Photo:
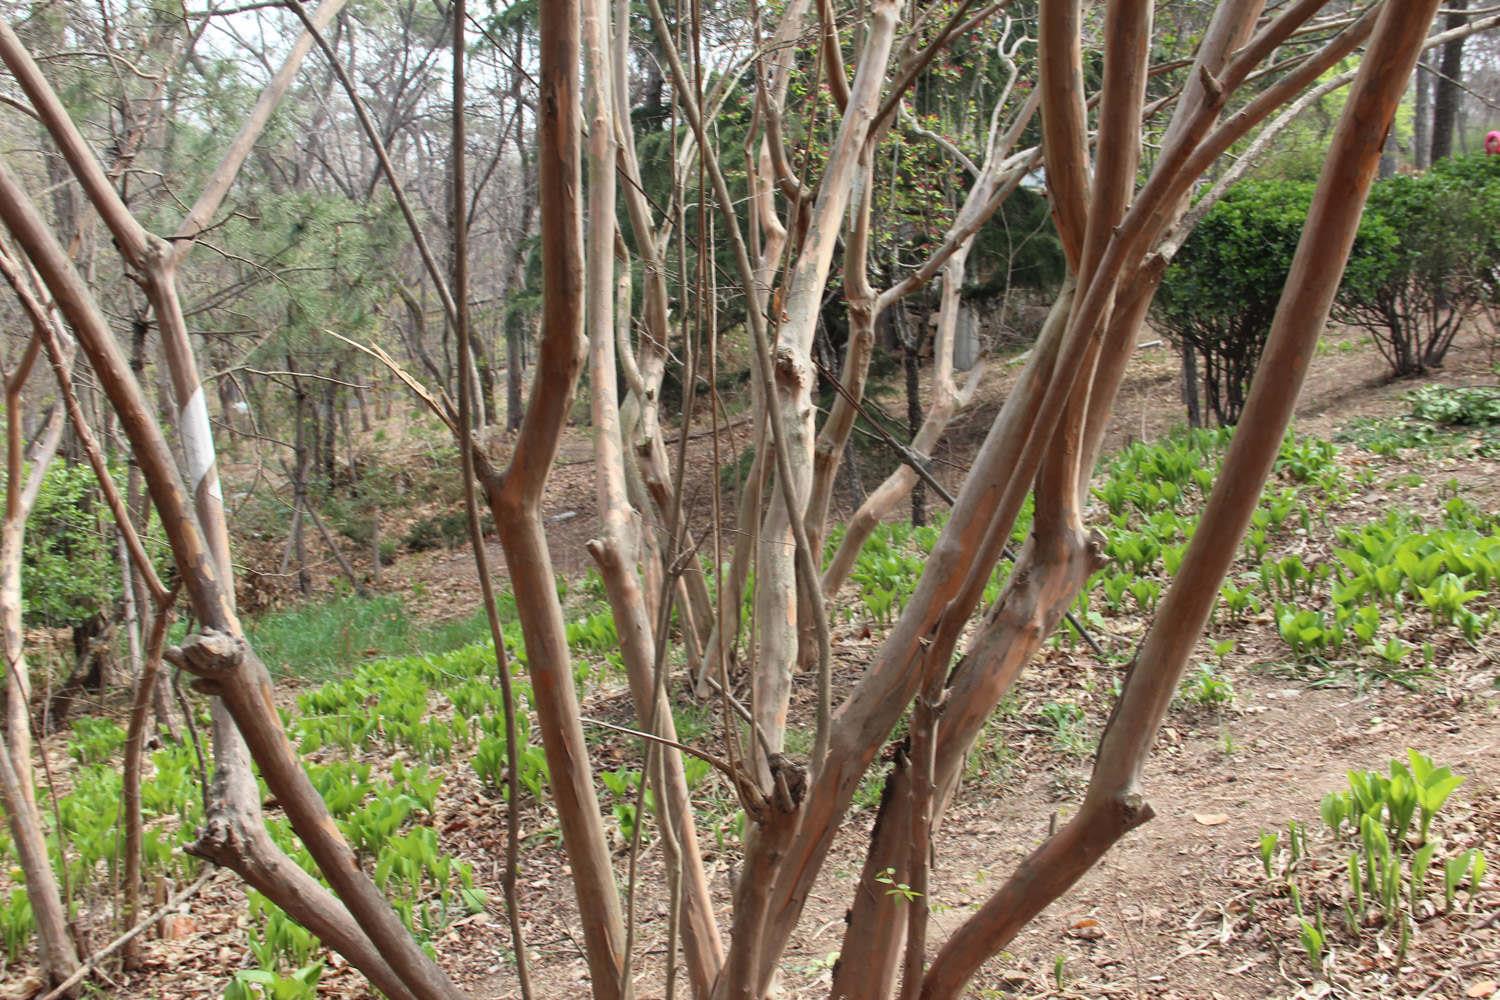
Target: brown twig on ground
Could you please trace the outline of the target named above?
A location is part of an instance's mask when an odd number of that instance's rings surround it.
[[[103,961],[152,926],[168,913],[200,892],[219,870],[216,866],[209,866],[193,883],[170,899],[146,918],[83,961],[75,972],[51,991],[42,996],[40,1000],[55,1000],[66,995]]]

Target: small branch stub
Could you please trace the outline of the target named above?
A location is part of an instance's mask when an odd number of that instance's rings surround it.
[[[218,695],[232,676],[244,664],[247,647],[242,638],[219,630],[209,628],[187,638],[182,645],[167,648],[162,655],[166,661],[198,678],[193,687],[207,694]]]

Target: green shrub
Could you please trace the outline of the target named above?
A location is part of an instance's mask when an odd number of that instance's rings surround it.
[[[1500,160],[1480,154],[1443,160],[1424,175],[1397,175],[1376,183],[1370,195],[1365,215],[1387,234],[1372,266],[1350,274],[1342,286],[1334,315],[1343,322],[1368,330],[1396,376],[1421,373],[1441,365],[1457,333],[1482,302],[1494,296],[1496,281],[1494,270],[1500,262],[1500,237],[1495,230],[1495,220],[1500,217]]]
[[[402,546],[410,552],[421,552],[439,548],[444,546],[443,536],[437,518],[422,518],[412,524],[402,539]]]
[[[1280,296],[1311,197],[1311,185],[1287,182],[1246,182],[1233,189],[1207,213],[1168,269],[1154,307],[1159,322],[1173,339],[1199,358],[1208,407],[1222,426],[1236,422],[1242,408],[1245,391],[1257,363]]]
[[[413,522],[403,539],[403,546],[414,553],[439,548],[454,548],[469,540],[469,523],[466,511],[460,508]],[[481,511],[481,528],[486,533],[493,531],[493,520],[487,511]]]
[[[67,464],[59,459],[47,470],[31,517],[28,522],[23,557],[23,602],[28,622],[56,626],[81,624],[109,608],[119,596],[121,580],[115,556],[114,533],[108,510],[98,498],[94,475],[87,466]]]
[[[1250,180],[1236,185],[1206,214],[1168,268],[1155,307],[1157,320],[1172,338],[1190,347],[1200,361],[1207,405],[1222,426],[1237,422],[1250,382],[1274,318],[1315,190],[1313,184],[1276,180]],[[1348,274],[1367,284],[1373,261],[1383,255],[1390,235],[1369,222],[1361,224],[1360,235],[1348,265]]]

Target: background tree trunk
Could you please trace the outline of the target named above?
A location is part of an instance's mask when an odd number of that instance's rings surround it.
[[[1197,356],[1196,350],[1192,344],[1185,340],[1180,344],[1181,366],[1181,393],[1186,409],[1188,423],[1190,427],[1198,428],[1203,426],[1201,407],[1199,395]]]
[[[1414,165],[1417,169],[1425,169],[1430,164],[1431,144],[1431,106],[1432,74],[1424,62],[1420,62],[1414,75],[1415,85],[1412,152]]]
[[[920,395],[919,375],[920,369],[920,354],[924,338],[920,329],[903,338],[903,363],[905,379],[907,431],[913,440],[921,429],[923,413]],[[919,479],[911,491],[911,522],[913,526],[924,526],[927,522],[925,484]]]
[[[1462,79],[1464,39],[1460,37],[1452,40],[1443,47],[1434,93],[1430,164],[1452,155],[1460,105],[1463,97]],[[1450,0],[1445,26],[1449,29],[1459,28],[1468,22],[1467,10],[1470,0]]]

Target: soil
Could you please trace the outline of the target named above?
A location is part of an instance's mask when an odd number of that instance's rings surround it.
[[[1450,845],[1480,847],[1500,865],[1500,629],[1474,648],[1457,641],[1439,646],[1434,675],[1413,690],[1341,674],[1324,687],[1290,669],[1267,614],[1214,633],[1236,641],[1220,670],[1235,692],[1228,708],[1173,707],[1143,782],[1156,818],[1131,834],[981,972],[969,995],[980,997],[1296,998],[1301,997],[1488,997],[1500,976],[1500,891],[1493,873],[1475,899],[1444,915],[1425,903],[1404,956],[1397,956],[1391,934],[1366,934],[1357,950],[1336,934],[1327,977],[1314,976],[1302,948],[1291,904],[1266,878],[1258,849],[1260,832],[1307,820],[1316,863],[1341,863],[1318,818],[1321,796],[1347,785],[1347,770],[1379,769],[1412,746],[1469,777],[1442,813],[1441,834]],[[1120,668],[1066,645],[1048,647],[987,731],[970,775],[935,844],[932,941],[940,941],[1076,806],[1089,773],[1086,748],[1062,745],[1036,724],[1040,705],[1067,699],[1084,707],[1087,734],[1098,733]],[[445,851],[475,863],[478,881],[490,891],[491,911],[460,922],[435,946],[446,968],[479,999],[518,996],[498,886],[504,839],[503,810],[465,765],[453,767],[434,818]],[[218,997],[228,971],[246,964],[244,894],[223,872],[183,908],[167,936],[146,941],[140,970],[110,973],[106,991],[117,997]],[[585,996],[587,981],[566,867],[548,811],[531,808],[520,882],[536,997]],[[1374,471],[1374,486],[1335,514],[1335,523],[1364,523],[1397,505],[1428,514],[1440,507],[1446,482],[1485,511],[1498,508],[1500,461],[1411,451],[1387,460],[1346,445],[1344,461]],[[867,805],[847,818],[781,968],[783,997],[825,997],[851,883],[857,879],[874,810]],[[1318,353],[1298,411],[1298,431],[1330,437],[1356,417],[1396,414],[1411,383],[1384,381],[1375,350],[1353,333],[1340,333]],[[572,430],[548,492],[549,538],[560,573],[579,575],[589,566],[584,546],[596,523],[587,433]],[[1161,436],[1180,423],[1176,356],[1160,346],[1142,346],[1124,386],[1106,449]],[[383,588],[406,595],[413,614],[441,616],[478,599],[470,557],[463,547],[403,557],[384,572]],[[659,853],[648,848],[642,860],[639,935],[643,998],[663,996],[666,910]],[[937,464],[956,482],[1002,401],[1016,366],[995,366],[977,403],[953,427]],[[1460,342],[1439,381],[1449,384],[1493,383],[1492,361],[1480,346]],[[855,678],[875,639],[851,624],[838,630],[835,649],[845,684]],[[702,835],[711,881],[726,920],[735,853],[718,851],[712,830]],[[361,979],[334,957],[319,994],[346,997],[369,995]],[[630,713],[620,692],[596,693],[586,714],[626,720]],[[1105,646],[1125,650],[1139,637],[1142,621],[1111,618]],[[637,753],[628,743],[604,741],[595,764],[610,769]],[[690,440],[689,468],[713,469],[707,438]],[[25,975],[8,975],[0,996],[26,996]],[[792,716],[810,715],[810,692],[801,692]],[[59,768],[67,759],[58,743],[47,749]]]

